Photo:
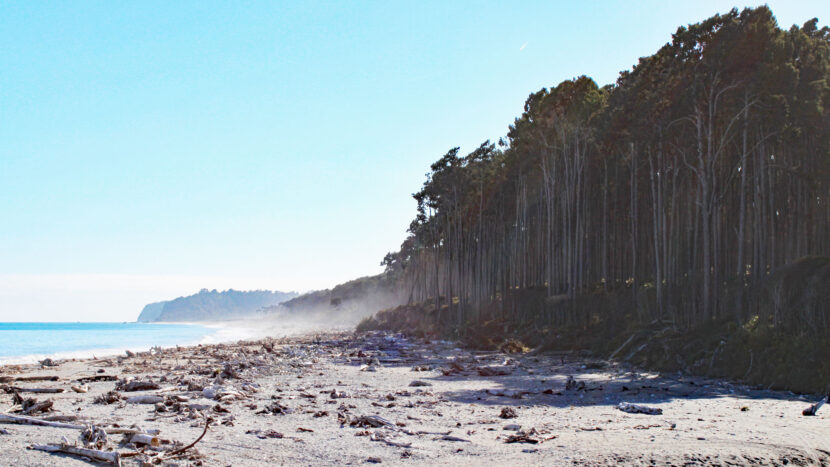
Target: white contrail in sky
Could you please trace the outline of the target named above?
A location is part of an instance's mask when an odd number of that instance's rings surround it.
[[[519,51],[523,51],[526,47],[528,43],[526,41],[519,49]]]

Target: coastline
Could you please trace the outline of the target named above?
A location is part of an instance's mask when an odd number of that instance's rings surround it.
[[[65,391],[45,394],[20,392],[22,397],[52,402],[51,411],[28,415],[41,420],[52,417],[79,425],[91,424],[116,433],[133,426],[167,442],[154,447],[120,443],[114,434],[103,448],[123,453],[122,465],[136,465],[166,456],[204,434],[204,439],[171,461],[215,465],[309,464],[322,465],[375,462],[397,465],[436,464],[466,465],[637,464],[665,463],[693,465],[813,463],[830,462],[830,411],[804,418],[800,412],[814,401],[789,393],[754,389],[719,380],[649,372],[572,353],[531,354],[469,351],[452,342],[418,340],[385,333],[321,332],[288,337],[165,349],[159,353],[59,362],[54,368],[37,365],[0,365],[0,381],[21,391],[29,388]],[[55,455],[28,449],[33,444],[60,443],[61,437],[77,442],[80,429],[0,424],[0,461],[18,465],[53,465]],[[619,403],[639,404],[662,411],[660,415],[632,414],[619,410]],[[13,413],[20,408],[11,394],[0,394],[0,413]],[[63,456],[61,465],[89,465],[76,456]],[[129,381],[151,383],[145,390],[127,391]],[[93,402],[114,391],[118,397],[108,405]],[[56,381],[24,381],[32,377],[56,377]],[[85,384],[89,392],[75,393],[70,387]],[[127,402],[133,397],[157,403],[143,404]]]
[[[168,325],[189,326],[211,329],[212,332],[193,338],[185,338],[178,342],[160,345],[164,348],[172,348],[178,346],[191,346],[201,344],[213,344],[222,343],[257,337],[257,333],[253,332],[254,328],[235,322],[163,322],[141,323],[137,322],[121,323],[99,323],[78,323],[82,324],[125,324],[145,326],[164,326]],[[0,355],[0,365],[27,364],[33,364],[47,358],[54,360],[88,359],[105,358],[123,354],[127,351],[138,352],[145,352],[158,345],[149,343],[134,345],[126,345],[106,347],[97,347],[93,346],[86,348],[14,355]]]
[[[262,318],[260,319],[242,319],[219,321],[147,322],[129,322],[124,324],[133,324],[145,326],[166,326],[175,325],[196,326],[213,330],[214,331],[194,339],[186,339],[176,343],[158,346],[165,349],[203,345],[210,345],[237,342],[243,340],[261,339],[269,336],[276,337],[285,337],[309,332],[316,327],[301,321]],[[0,365],[34,364],[47,358],[54,360],[71,360],[109,358],[120,355],[124,355],[126,351],[137,352],[145,352],[158,345],[146,344],[111,347],[97,347],[51,352],[16,355],[0,356]],[[346,330],[345,325],[331,329],[336,330]],[[114,322],[109,324],[120,324]]]

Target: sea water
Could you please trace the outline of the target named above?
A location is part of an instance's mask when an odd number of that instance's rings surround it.
[[[178,345],[193,345],[203,342],[213,342],[224,339],[215,337],[228,332],[220,327],[185,324],[121,323],[20,323],[0,322],[0,364],[17,363],[31,363],[46,357],[59,358],[75,358],[110,355],[122,353],[126,350],[139,351],[147,350],[154,346],[168,347]]]

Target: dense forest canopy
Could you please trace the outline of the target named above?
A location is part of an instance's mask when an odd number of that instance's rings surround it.
[[[578,305],[577,297],[613,292],[630,297],[639,319],[670,321],[682,327],[733,317],[739,321],[761,312],[755,291],[774,271],[805,256],[830,255],[830,30],[814,19],[788,30],[781,29],[767,6],[725,13],[679,29],[664,47],[621,74],[615,84],[601,87],[585,75],[530,94],[506,137],[495,144],[486,142],[466,156],[453,148],[433,164],[422,189],[413,195],[419,208],[401,248],[383,258],[388,273],[396,276],[411,302],[433,301],[451,323],[462,324],[529,312],[510,298],[532,291],[544,297],[543,305],[531,311],[553,324],[589,324],[593,311]],[[783,315],[775,310],[763,317],[779,328],[795,322],[816,332],[828,329],[827,315],[816,314],[816,303]]]

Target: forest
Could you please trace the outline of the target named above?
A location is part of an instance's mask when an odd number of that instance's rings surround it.
[[[382,263],[403,289],[404,302],[428,304],[440,325],[462,336],[493,320],[528,329],[590,328],[598,323],[667,325],[677,331],[698,329],[714,322],[763,328],[792,335],[823,335],[830,325],[830,306],[825,298],[830,288],[830,231],[830,30],[813,19],[784,31],[769,8],[734,10],[678,29],[667,44],[620,75],[615,84],[601,87],[585,75],[530,94],[506,136],[495,143],[487,141],[465,156],[454,147],[434,163],[421,190],[414,194],[418,212],[399,251],[387,254]]]

